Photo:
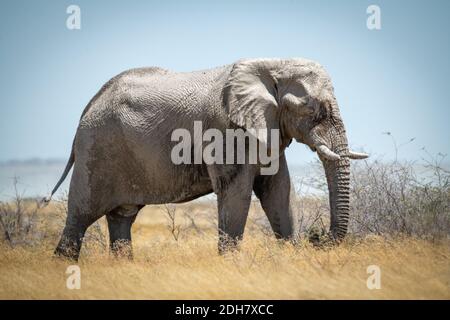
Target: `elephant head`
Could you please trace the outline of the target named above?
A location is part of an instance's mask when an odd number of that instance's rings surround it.
[[[349,210],[350,159],[365,159],[368,155],[355,152],[349,150],[344,124],[341,117],[330,78],[322,66],[315,62],[304,59],[279,60],[273,59],[241,60],[234,65],[223,93],[224,106],[231,122],[246,129],[279,129],[281,134],[281,145],[285,146],[293,139],[309,146],[312,151],[316,152],[323,164],[328,184],[331,222],[330,227],[330,235],[334,240],[339,241],[347,234]]]

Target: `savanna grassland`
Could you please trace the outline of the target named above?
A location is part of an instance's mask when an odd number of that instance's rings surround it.
[[[35,210],[31,209],[21,217],[33,222],[34,233],[26,234],[19,240],[3,241],[0,246],[0,299],[331,299],[450,299],[450,243],[447,239],[424,240],[412,236],[386,237],[373,235],[351,236],[339,246],[319,248],[312,246],[306,239],[295,245],[278,241],[271,235],[267,226],[260,222],[264,217],[258,202],[253,202],[241,250],[222,256],[217,255],[217,238],[214,202],[206,201],[174,206],[148,206],[143,209],[133,227],[134,261],[114,258],[108,254],[107,229],[103,219],[91,227],[86,237],[79,264],[81,271],[81,290],[70,290],[66,288],[66,269],[72,262],[51,258],[64,220],[64,203],[55,203],[43,209]],[[371,265],[378,265],[381,271],[381,289],[369,290],[366,283],[369,276],[366,268]],[[34,203],[20,203],[23,208],[33,207]]]
[[[310,178],[295,181],[298,197],[293,209],[298,212],[301,238],[298,244],[276,240],[258,201],[252,201],[241,250],[221,256],[217,255],[217,215],[216,202],[211,198],[178,205],[147,206],[141,210],[132,229],[134,260],[118,259],[109,254],[108,233],[104,217],[90,227],[84,239],[79,265],[81,274],[81,289],[69,290],[66,285],[67,277],[66,270],[73,262],[53,258],[53,251],[60,237],[67,211],[67,200],[52,201],[46,208],[39,208],[35,199],[22,199],[15,183],[16,196],[9,201],[0,203],[0,299],[344,299],[450,299],[450,171],[443,165],[444,155],[430,158],[420,165],[410,162],[371,160],[352,165],[350,197],[351,205],[348,237],[338,246],[324,245],[329,224],[329,208],[325,182],[320,166],[310,168]],[[380,289],[369,289],[366,283],[375,284],[373,270],[368,266],[378,266],[380,271]],[[304,185],[323,192],[305,192]]]

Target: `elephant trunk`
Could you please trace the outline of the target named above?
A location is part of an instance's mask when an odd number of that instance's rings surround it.
[[[337,114],[335,118],[338,121],[335,121],[328,132],[330,149],[330,152],[338,156],[335,158],[320,156],[324,166],[328,186],[330,210],[330,236],[337,242],[341,241],[347,233],[350,207],[350,162],[348,144],[344,126]]]
[[[331,162],[327,161],[324,165],[327,181],[329,193],[330,215],[331,219],[330,224],[330,235],[338,242],[343,239],[347,232],[349,217],[349,212],[350,208],[349,205],[350,195],[349,191],[350,175],[350,163],[348,158],[344,157],[337,161]]]

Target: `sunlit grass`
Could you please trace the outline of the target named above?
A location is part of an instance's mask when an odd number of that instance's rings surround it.
[[[12,249],[5,241],[0,246],[0,298],[5,299],[213,299],[351,299],[413,299],[450,299],[450,248],[448,240],[433,242],[410,238],[386,239],[379,237],[354,238],[350,237],[341,246],[318,250],[305,241],[297,245],[277,241],[274,237],[254,226],[251,217],[240,251],[221,256],[217,255],[217,240],[213,214],[203,216],[204,212],[214,212],[214,206],[198,205],[180,206],[177,222],[181,229],[179,239],[175,240],[167,226],[163,207],[145,207],[133,227],[134,261],[112,258],[104,248],[93,240],[84,247],[79,264],[81,271],[81,290],[70,290],[66,288],[66,269],[72,262],[54,259],[52,253],[60,230],[54,220],[48,222],[55,234],[31,246],[18,245]],[[368,290],[366,283],[368,277],[367,270],[368,265],[378,265],[381,269],[381,290]],[[183,212],[187,212],[195,217],[195,227]],[[44,213],[44,219],[57,219]],[[102,221],[101,231],[107,233]]]

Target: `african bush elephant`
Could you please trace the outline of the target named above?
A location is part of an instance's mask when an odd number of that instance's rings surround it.
[[[147,204],[182,203],[215,192],[218,199],[219,253],[236,245],[242,237],[253,190],[260,201],[276,236],[283,239],[296,239],[299,231],[297,214],[292,208],[291,202],[294,196],[284,152],[293,138],[315,150],[323,163],[328,184],[331,213],[330,236],[338,241],[346,235],[349,215],[349,159],[362,159],[368,155],[349,151],[346,135],[330,78],[322,66],[311,60],[297,59],[260,59],[242,60],[233,64],[209,70],[185,73],[178,73],[154,67],[128,70],[109,80],[93,98],[82,113],[69,160],[62,176],[52,192],[52,196],[74,165],[69,192],[67,220],[61,239],[55,251],[57,255],[78,259],[82,239],[87,228],[100,217],[106,215],[110,236],[111,249],[117,253],[118,243],[127,243],[131,249],[131,227],[139,210]],[[174,145],[170,135],[176,128],[183,128],[192,133],[193,121],[201,121],[205,129],[213,128],[223,132],[231,127],[249,130],[253,128],[278,129],[280,133],[279,144],[279,168],[275,175],[261,175],[261,163],[225,164],[174,164],[171,160],[171,151]],[[50,201],[51,195],[43,200]]]

